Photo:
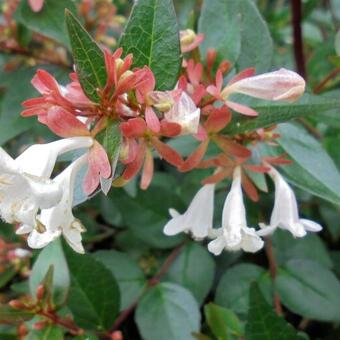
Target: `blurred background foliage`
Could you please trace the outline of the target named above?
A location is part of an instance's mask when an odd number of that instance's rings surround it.
[[[255,255],[225,252],[219,257],[213,257],[202,244],[191,241],[187,236],[166,237],[161,230],[169,218],[168,207],[183,211],[199,187],[205,171],[196,170],[188,174],[180,174],[164,164],[157,163],[155,177],[148,191],[141,191],[136,181],[132,181],[124,188],[111,190],[107,198],[101,193],[80,206],[75,212],[87,228],[84,241],[88,254],[80,258],[58,241],[41,251],[33,251],[29,257],[9,259],[8,254],[11,249],[26,247],[24,240],[14,235],[12,226],[1,224],[0,231],[0,339],[17,339],[19,334],[28,339],[97,339],[106,331],[120,330],[124,339],[180,340],[193,338],[188,334],[195,329],[195,337],[200,340],[215,339],[340,339],[340,207],[296,188],[302,215],[319,222],[325,227],[321,233],[309,235],[302,239],[294,239],[286,232],[276,231],[266,249]],[[0,144],[14,155],[31,143],[49,141],[55,138],[45,127],[36,123],[34,118],[22,119],[20,115],[22,101],[37,94],[29,82],[38,67],[49,70],[61,83],[65,82],[73,66],[63,19],[65,7],[78,14],[86,27],[99,43],[115,48],[131,7],[131,2],[122,0],[111,1],[97,0],[89,12],[81,0],[46,0],[42,13],[32,13],[26,1],[1,1],[0,23]],[[325,97],[336,98],[340,97],[340,0],[304,0],[302,25],[306,72],[309,91]],[[267,24],[273,41],[273,55],[262,55],[256,62],[259,71],[283,67],[295,69],[291,3],[284,0],[259,0],[254,1]],[[27,316],[6,309],[6,302],[24,295],[35,297],[37,287],[44,277],[53,263],[53,284],[43,283],[52,291],[53,303],[60,306],[57,313],[62,316],[72,313],[76,326],[87,330],[85,335],[72,336],[72,330],[51,323],[39,328],[31,325],[42,320],[42,316],[36,316],[30,321],[23,323]],[[323,144],[339,169],[340,165],[340,116],[337,109],[307,116],[303,122],[308,131]],[[197,29],[201,0],[175,0],[180,29]],[[263,34],[263,26],[254,19],[254,27],[250,21],[242,39],[250,49],[265,49],[271,42],[269,35]],[[223,39],[230,39],[231,45],[236,41],[230,21],[219,21],[219,12],[215,23],[210,21],[216,41],[206,40],[202,47],[202,51]],[[217,189],[215,216],[220,216],[226,192],[226,182]],[[261,200],[261,214],[268,217],[274,198],[264,194]],[[258,219],[258,207],[253,203],[247,202],[248,220],[252,226]],[[269,305],[274,305],[284,319],[278,317]],[[176,146],[182,150],[186,148],[185,139]],[[228,57],[233,58],[232,51],[226,48]],[[239,63],[248,63],[246,54]],[[208,7],[217,0],[202,4]],[[11,14],[10,6],[16,9]]]

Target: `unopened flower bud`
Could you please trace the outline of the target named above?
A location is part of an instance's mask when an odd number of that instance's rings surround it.
[[[21,301],[17,300],[12,300],[10,301],[9,301],[8,305],[13,308],[16,309],[26,309],[26,307]]]
[[[151,103],[155,108],[162,112],[166,112],[170,110],[174,104],[174,101],[172,96],[169,92],[153,91],[148,96]]]
[[[180,41],[181,47],[186,47],[193,43],[196,37],[196,33],[192,30],[191,29],[187,29],[185,30],[181,30],[180,33]]]
[[[117,58],[116,60],[115,58],[115,69],[118,74],[121,68],[124,64],[124,62],[121,58]]]
[[[45,292],[45,287],[41,284],[40,284],[37,289],[36,293],[36,297],[38,301],[42,300],[44,296]]]
[[[133,73],[133,72],[129,70],[128,70],[124,72],[121,76],[119,80],[119,82],[123,81],[124,80],[134,74]]]
[[[46,321],[44,320],[40,320],[42,321],[38,321],[33,324],[32,327],[35,330],[40,330],[44,329],[46,325]]]

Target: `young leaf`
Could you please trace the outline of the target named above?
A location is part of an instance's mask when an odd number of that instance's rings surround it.
[[[176,16],[172,0],[140,0],[135,2],[128,22],[119,44],[124,50],[124,55],[132,53],[134,58],[134,62],[133,66],[140,67],[146,65],[150,67],[154,74],[156,79],[156,88],[159,90],[169,90],[173,89],[178,79],[179,72],[181,63],[179,37]]]
[[[318,263],[305,259],[295,259],[289,261],[283,267],[279,269],[278,276],[276,282],[276,288],[281,298],[283,304],[289,309],[295,313],[310,319],[325,321],[340,321],[340,282],[332,272]]]
[[[112,272],[101,263],[88,254],[82,255],[77,254],[69,248],[65,250],[67,261],[71,275],[71,286],[67,305],[70,309],[78,326],[86,329],[95,330],[108,330],[114,322],[119,311],[120,299],[119,289]]]
[[[250,304],[245,332],[245,339],[250,340],[261,340],[265,339],[270,340],[301,340],[305,338],[299,335],[298,335],[295,329],[281,317],[276,314],[273,309],[265,300],[257,284],[256,283],[251,285],[249,298]]]
[[[276,131],[282,135],[277,141],[282,148],[271,148],[260,145],[262,155],[270,155],[274,156],[286,152],[294,162],[290,165],[281,167],[282,171],[291,183],[304,190],[331,202],[336,204],[340,204],[340,174],[333,161],[323,148],[322,145],[303,128],[294,124],[286,123],[280,125]]]
[[[198,244],[191,242],[184,247],[179,255],[170,267],[164,278],[167,281],[176,283],[190,290],[198,302],[200,305],[209,292],[213,282],[215,270],[215,263],[210,253],[204,248]]]
[[[125,309],[135,301],[141,294],[146,283],[145,275],[134,260],[130,258],[128,254],[119,252],[114,250],[101,250],[94,253],[93,255],[95,259],[102,263],[105,267],[111,271],[116,279],[120,289],[121,299],[121,310]]]
[[[213,334],[220,340],[229,340],[233,339],[232,336],[242,337],[244,335],[241,323],[237,316],[229,309],[221,307],[212,303],[208,303],[204,308],[204,311],[207,322]]]
[[[63,329],[55,325],[51,324],[47,325],[42,330],[33,330],[28,333],[26,337],[25,335],[25,340],[45,340],[49,339],[58,340],[63,340],[64,338],[63,333]]]
[[[200,325],[200,317],[199,308],[196,301],[189,291],[175,284],[169,283],[161,283],[150,288],[142,298],[138,305],[135,316],[136,322],[143,338],[150,340],[170,340],[168,339],[185,340],[190,339],[193,332],[198,332]]]
[[[65,8],[74,13],[76,13],[76,7],[73,1],[69,0],[45,0],[42,10],[38,12],[33,12],[29,5],[28,1],[21,1],[16,11],[15,16],[19,22],[31,29],[32,31],[37,32],[43,35],[51,38],[61,43],[66,46],[69,46],[64,19]]]
[[[247,98],[247,103],[245,104],[250,106],[259,113],[259,116],[252,118],[246,117],[239,114],[235,114],[231,123],[227,127],[225,131],[229,134],[233,135],[250,132],[259,128],[272,126],[273,125],[284,122],[300,117],[311,115],[316,112],[320,113],[340,107],[340,100],[336,100],[319,96],[309,94],[305,94],[300,100],[294,103],[270,102],[255,99]]]
[[[99,98],[96,90],[104,87],[107,79],[103,52],[89,34],[71,12],[66,10],[65,15],[65,19],[72,50],[76,70],[81,86],[88,98],[95,102],[99,102]]]
[[[62,305],[66,301],[69,289],[70,283],[70,279],[68,267],[65,258],[62,246],[61,245],[60,240],[56,240],[51,243],[42,250],[39,255],[33,266],[32,272],[29,279],[29,283],[31,295],[35,296],[38,287],[41,283],[45,277],[50,267],[53,266],[53,288],[52,290],[53,302],[58,305]]]

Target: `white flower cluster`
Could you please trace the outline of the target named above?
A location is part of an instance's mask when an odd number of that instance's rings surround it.
[[[214,239],[208,243],[208,250],[215,255],[219,255],[225,249],[230,251],[243,250],[247,252],[256,252],[262,248],[264,244],[261,236],[265,236],[274,232],[276,228],[281,228],[290,231],[294,237],[302,237],[306,235],[306,231],[319,232],[322,228],[320,225],[312,221],[299,218],[297,203],[294,192],[278,171],[271,167],[268,175],[273,179],[275,186],[275,200],[269,226],[260,224],[261,229],[257,231],[253,228],[247,226],[245,206],[244,205],[241,184],[241,171],[240,167],[236,167],[233,174],[233,178],[231,189],[226,198],[223,209],[222,218],[222,227],[217,229],[213,228],[214,194],[215,185],[211,184],[205,185],[197,192],[185,213],[181,215],[175,209],[170,209],[170,213],[173,218],[164,226],[164,233],[169,236],[177,234],[181,232],[191,233],[194,238],[200,240],[206,237]]]
[[[83,149],[89,149],[93,144],[93,139],[89,137],[73,137],[46,144],[37,144],[30,147],[14,160],[0,147],[0,216],[6,222],[20,224],[16,234],[28,234],[28,245],[32,248],[42,248],[62,234],[68,243],[76,252],[83,253],[84,249],[81,242],[81,232],[85,231],[81,223],[73,215],[72,210],[75,179],[79,171],[87,162],[87,153],[81,156],[73,162],[63,171],[53,179],[51,178],[58,156],[72,150]]]

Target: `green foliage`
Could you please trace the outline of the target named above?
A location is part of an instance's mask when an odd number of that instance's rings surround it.
[[[142,271],[138,266],[136,262],[124,253],[112,250],[100,250],[93,254],[96,260],[104,264],[106,268],[110,270],[116,279],[119,286],[120,293],[121,297],[121,311],[127,308],[141,295],[146,284],[146,280],[144,275]]]
[[[85,93],[92,101],[96,102],[100,101],[96,90],[103,88],[106,82],[106,77],[105,64],[103,52],[85,29],[84,29],[80,23],[70,11],[66,11],[65,15],[65,19],[72,50],[76,71],[81,85]]]
[[[250,306],[248,314],[248,321],[245,330],[245,340],[260,340],[264,339],[273,340],[301,340],[305,338],[299,335],[298,335],[294,328],[281,317],[277,316],[271,306],[268,305],[263,296],[259,288],[256,284],[252,284],[250,291]]]
[[[15,309],[5,305],[0,305],[0,318],[1,322],[13,322],[17,323],[32,319],[34,317],[34,313]]]
[[[191,292],[199,303],[201,305],[211,288],[214,278],[215,264],[211,254],[203,247],[195,243],[191,242],[185,246],[168,271],[165,277],[165,280],[176,283],[191,291]]]
[[[38,287],[42,282],[51,266],[53,267],[53,277],[52,292],[53,302],[58,305],[62,305],[66,300],[69,292],[70,284],[70,279],[69,268],[68,268],[63,250],[60,240],[56,240],[50,244],[41,251],[34,264],[29,280],[30,291],[32,296],[35,296]]]
[[[166,282],[158,284],[150,288],[142,298],[137,308],[135,318],[139,329],[144,339],[149,340],[165,340],[169,339],[187,340],[193,332],[198,332],[200,323],[200,315],[198,305],[191,293],[184,288],[176,284]]]
[[[255,67],[258,72],[263,72],[268,70],[271,65],[273,43],[266,23],[261,16],[252,0],[241,0],[237,1],[229,0],[205,0],[203,3],[198,29],[205,34],[206,38],[202,45],[201,51],[204,56],[209,48],[214,47],[218,53],[219,59],[228,60],[236,64],[237,69],[241,70],[250,67]]]
[[[279,271],[276,283],[276,287],[284,305],[294,312],[307,318],[325,321],[338,321],[340,313],[340,282],[332,272],[318,263],[305,259],[295,259],[287,262]]]
[[[240,321],[236,315],[230,310],[226,308],[221,307],[212,303],[210,303],[204,307],[204,311],[207,322],[213,334],[220,340],[230,340],[236,337],[243,337],[243,328]]]
[[[33,31],[53,39],[66,46],[69,46],[69,42],[67,38],[66,29],[64,21],[65,8],[74,13],[76,12],[76,7],[73,1],[69,0],[60,0],[56,1],[52,0],[45,0],[43,8],[40,12],[33,12],[28,3],[28,1],[21,1],[16,13],[16,17],[18,21]]]
[[[123,47],[125,55],[132,53],[134,58],[134,66],[139,67],[146,65],[150,67],[154,74],[156,79],[156,88],[159,90],[172,90],[177,81],[181,63],[179,39],[176,15],[173,6],[172,0],[144,0],[136,2],[133,8],[128,22],[120,40],[120,46]]]
[[[27,340],[45,340],[49,339],[58,340],[63,340],[64,338],[63,330],[60,327],[52,325],[48,325],[41,330],[34,330],[30,331],[28,335],[26,337]]]
[[[71,285],[67,305],[70,309],[77,324],[81,327],[92,330],[108,330],[112,325],[119,311],[120,305],[120,298],[119,289],[114,276],[110,270],[90,255],[78,255],[68,248],[65,252],[67,261],[71,275]]]

